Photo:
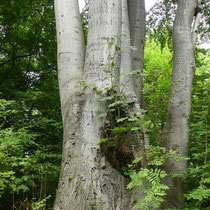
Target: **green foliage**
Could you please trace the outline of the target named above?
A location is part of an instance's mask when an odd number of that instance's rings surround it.
[[[210,111],[210,79],[209,64],[210,60],[209,54],[209,50],[206,51],[201,49],[197,49],[196,56],[197,69],[195,75],[193,87],[192,98],[192,103],[190,131],[190,148],[189,153],[190,159],[188,168],[184,175],[186,177],[187,185],[187,192],[184,194],[187,199],[187,204],[190,206],[195,206],[199,208],[204,208],[208,206],[209,199],[210,195],[210,190],[209,170],[210,166],[209,159],[208,155],[210,151],[209,139],[210,135],[209,125]]]
[[[162,134],[162,130],[164,126],[166,118],[167,108],[169,98],[170,86],[171,75],[172,69],[172,59],[173,55],[167,47],[166,47],[161,50],[161,46],[153,41],[147,41],[145,46],[144,65],[143,84],[143,89],[144,97],[146,102],[147,110],[147,117],[152,123],[151,141],[152,144],[158,145]]]
[[[17,118],[21,111],[13,108],[18,104],[14,101],[0,100],[1,104],[0,113],[0,119],[2,119],[0,134],[0,169],[1,167],[0,176],[0,197],[3,199],[11,197],[10,204],[15,196],[15,203],[13,203],[18,209],[28,205],[26,202],[32,203],[36,202],[38,198],[41,199],[48,194],[47,183],[55,182],[57,181],[60,168],[59,163],[61,155],[51,153],[51,145],[47,146],[41,145],[42,134],[38,132],[32,132],[30,126],[26,127],[26,124],[20,121],[16,123],[13,122],[12,126],[8,127],[7,119]],[[22,195],[26,196],[25,199],[25,204],[22,200]],[[0,203],[1,207],[4,208],[4,204]],[[49,125],[49,119],[46,123]],[[9,205],[6,201],[5,205]],[[55,147],[53,149],[55,152]]]
[[[163,0],[165,1],[158,1],[150,10],[148,14],[148,18],[146,23],[147,25],[147,33],[151,39],[154,39],[160,43],[161,47],[161,49],[164,49],[167,45],[171,50],[173,49],[172,42],[172,38],[173,22],[175,17],[176,7],[177,9],[176,1],[171,0],[167,1]]]
[[[208,156],[209,152],[209,144],[208,140],[210,135],[209,130],[209,117],[210,85],[209,80],[210,76],[209,71],[209,50],[206,50],[198,48],[196,51],[196,68],[195,77],[193,85],[192,100],[190,122],[190,139],[188,169],[184,174],[187,186],[187,189],[185,195],[187,199],[186,206],[190,208],[195,207],[200,208],[204,208],[208,206],[209,194],[209,183],[203,182],[209,175],[209,160]],[[158,145],[161,134],[165,121],[168,101],[170,78],[172,66],[172,55],[166,47],[162,49],[156,44],[152,42],[147,42],[145,50],[144,83],[144,90],[145,98],[148,110],[146,117],[151,120],[152,124],[151,141],[153,145]]]
[[[188,200],[192,199],[196,201],[195,204],[196,206],[200,206],[203,202],[207,201],[210,196],[210,190],[208,186],[209,186],[210,182],[209,174],[209,170],[210,164],[205,164],[205,165],[195,168],[188,168],[188,176],[190,176],[194,178],[199,175],[200,181],[199,186],[187,194],[185,194],[185,196]]]
[[[154,39],[159,43],[160,43],[162,49],[166,47],[167,45],[172,51],[173,47],[172,38],[173,24],[175,17],[177,6],[177,0],[161,0],[156,2],[154,6],[152,7],[148,13],[148,17],[146,22],[147,28],[146,26],[147,30],[148,37],[152,38],[150,39]],[[203,43],[208,42],[209,26],[209,8],[210,2],[208,1],[200,1],[203,2],[199,5],[200,9],[202,22],[201,20],[198,27],[199,38],[198,42]]]
[[[133,160],[132,164],[129,164],[127,169],[125,169],[125,174],[129,176],[132,181],[127,185],[127,189],[134,189],[135,192],[142,191],[143,189],[144,195],[140,197],[140,200],[135,204],[134,208],[139,209],[146,209],[159,208],[161,204],[164,200],[164,196],[166,195],[166,190],[169,189],[167,185],[160,183],[167,175],[165,171],[159,167],[164,164],[165,160],[168,158],[177,158],[175,155],[175,151],[166,152],[165,148],[156,146],[146,146],[144,152],[137,158]],[[147,159],[147,163],[144,167],[139,169],[139,162],[145,158]]]
[[[46,203],[47,199],[48,199],[52,196],[49,196],[37,202],[32,203],[32,206],[31,206],[33,210],[45,210],[46,208]]]
[[[83,10],[81,14],[81,18],[83,29],[85,43],[87,46],[87,42],[88,28],[88,8],[87,8],[83,9]]]
[[[55,195],[60,168],[61,154],[62,130],[62,124],[59,100],[56,66],[56,39],[54,13],[52,1],[44,0],[40,1],[24,0],[7,1],[3,0],[0,5],[0,25],[1,31],[0,36],[1,40],[0,65],[0,157],[0,209],[23,209],[30,206],[34,203],[39,202],[47,197],[51,194],[51,198],[47,199],[45,209],[49,209],[52,205]]]

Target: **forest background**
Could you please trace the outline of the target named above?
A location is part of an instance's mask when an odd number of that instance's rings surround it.
[[[51,209],[53,205],[59,176],[62,150],[62,125],[57,76],[56,38],[53,2],[46,0],[39,1],[21,0],[12,1],[2,0],[0,7],[0,35],[1,39],[0,46],[0,209]],[[156,4],[148,14],[146,42],[144,59],[143,90],[147,107],[146,117],[150,124],[151,141],[153,145],[158,145],[166,117],[172,67],[173,50],[172,43],[172,23],[174,16],[173,8],[161,2]],[[184,173],[186,184],[186,203],[183,209],[207,209],[210,193],[209,186],[210,180],[208,175],[209,163],[208,155],[209,149],[209,126],[210,94],[209,49],[196,46],[196,73],[193,85],[191,117],[190,122],[190,139],[188,169]],[[85,34],[87,35],[87,12],[85,8],[81,15]],[[206,29],[208,25],[203,26],[199,40],[201,44],[207,41]]]

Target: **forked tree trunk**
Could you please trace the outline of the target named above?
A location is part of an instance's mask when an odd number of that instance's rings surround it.
[[[135,201],[135,196],[130,191],[126,190],[126,178],[112,166],[106,162],[105,156],[97,142],[103,137],[104,119],[97,119],[97,116],[106,110],[106,105],[96,106],[100,97],[90,88],[83,89],[76,82],[83,78],[86,83],[95,83],[98,89],[110,88],[112,84],[111,78],[103,80],[108,75],[103,71],[104,67],[110,65],[109,57],[113,55],[116,59],[116,74],[126,73],[132,70],[132,59],[129,43],[125,44],[118,39],[116,41],[125,51],[116,56],[116,52],[117,48],[108,48],[109,43],[115,35],[124,34],[129,36],[130,30],[129,18],[127,4],[127,0],[109,0],[105,1],[95,0],[89,0],[89,16],[88,37],[86,54],[84,63],[84,43],[79,11],[77,0],[55,0],[56,25],[57,29],[58,49],[58,62],[59,84],[61,100],[64,131],[62,167],[61,172],[54,210],[81,210],[98,209],[109,210],[132,209]],[[145,31],[144,26],[138,28],[132,41],[137,49],[144,47],[141,40],[136,42],[133,39],[143,39]],[[132,13],[135,7],[135,14],[143,13],[145,16],[144,5],[144,0],[141,1],[142,6],[136,1],[136,8],[134,4],[129,12]],[[138,98],[135,88],[133,79],[127,87],[127,92],[131,94],[136,94],[136,98]],[[138,54],[143,58],[143,49],[141,49]],[[138,18],[132,18],[132,21],[138,21]],[[139,70],[141,65],[139,60]],[[134,65],[138,68],[138,63]],[[126,62],[122,58],[126,58]],[[136,56],[133,56],[134,61]],[[131,24],[136,25],[136,23]]]
[[[188,147],[189,139],[189,118],[191,103],[191,97],[192,85],[195,69],[194,46],[192,30],[192,25],[194,14],[195,9],[197,5],[197,0],[178,0],[178,7],[175,19],[173,30],[173,39],[174,53],[172,77],[171,83],[170,98],[168,108],[167,120],[163,132],[162,145],[169,149],[173,149],[177,151],[178,156],[185,157],[187,156]],[[164,182],[169,186],[170,190],[167,192],[167,196],[165,206],[170,207],[180,206],[184,201],[183,192],[184,188],[184,184],[182,178],[174,178],[168,177]],[[177,162],[173,159],[169,159],[166,164],[166,170],[169,174],[173,174],[185,170],[187,167],[187,161],[183,161]]]

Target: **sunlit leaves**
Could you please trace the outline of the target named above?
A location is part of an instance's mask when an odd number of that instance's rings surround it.
[[[172,158],[175,154],[174,150],[167,153],[165,148],[152,146],[147,146],[144,153],[135,159],[133,160],[132,164],[129,164],[127,169],[128,170],[124,169],[126,175],[130,176],[131,182],[127,185],[127,189],[133,189],[136,193],[136,191],[140,190],[144,192],[144,196],[139,199],[133,208],[140,209],[146,209],[159,208],[161,204],[164,200],[164,196],[166,195],[166,190],[170,188],[166,184],[162,184],[162,180],[168,175],[163,169],[157,167],[163,165],[167,158]],[[148,160],[148,166],[143,168],[139,168],[139,163],[145,156]]]

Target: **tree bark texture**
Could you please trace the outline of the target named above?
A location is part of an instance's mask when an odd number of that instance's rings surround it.
[[[189,139],[189,118],[191,103],[191,97],[192,85],[195,69],[194,48],[192,30],[192,25],[194,13],[195,9],[197,5],[197,0],[178,0],[178,7],[175,19],[173,30],[173,42],[174,50],[173,67],[171,84],[169,105],[168,106],[168,111],[166,123],[163,131],[162,144],[164,146],[168,149],[172,149],[177,150],[178,156],[185,157],[187,156],[188,147]],[[182,178],[175,178],[167,177],[165,182],[170,188],[167,195],[165,206],[169,207],[180,206],[184,201],[183,194],[184,186]],[[166,164],[166,170],[169,174],[173,174],[185,170],[187,166],[187,161],[176,162],[174,159],[169,159]]]
[[[141,75],[143,72],[143,65],[144,53],[145,33],[145,15],[146,17],[145,10],[145,4],[144,0],[130,0],[132,1],[128,1],[129,11],[130,32],[131,42],[131,46],[138,46],[138,48],[137,49],[132,51],[132,69],[135,70],[139,69],[140,70],[140,74],[138,76],[134,75],[134,89],[142,108],[144,108],[143,100],[142,87],[142,79]]]
[[[55,0],[55,8],[58,46],[58,69],[60,94],[64,129],[62,166],[54,210],[85,210],[98,209],[109,210],[132,209],[137,197],[130,191],[126,190],[127,179],[110,164],[106,160],[105,156],[97,142],[103,137],[104,119],[97,119],[97,116],[107,110],[105,105],[96,105],[99,101],[100,97],[90,88],[81,88],[77,81],[84,79],[86,83],[95,83],[96,87],[100,89],[109,88],[112,86],[112,78],[105,79],[108,75],[103,71],[105,66],[109,66],[111,62],[109,58],[114,56],[116,60],[115,66],[116,74],[129,73],[133,68],[140,69],[143,65],[143,48],[145,29],[145,22],[139,20],[145,16],[144,1],[135,1],[129,0],[127,5],[127,0],[110,0],[106,1],[94,0],[89,0],[89,18],[87,46],[85,51],[84,40],[77,0]],[[109,48],[109,43],[118,34],[131,37],[131,41],[126,42],[122,42],[120,38],[116,38],[117,47],[125,50],[120,55],[116,55],[116,47]],[[138,106],[141,102],[136,86],[138,82],[134,77],[126,87],[126,93],[136,95]],[[139,50],[135,54],[132,54],[130,47],[130,42]]]

